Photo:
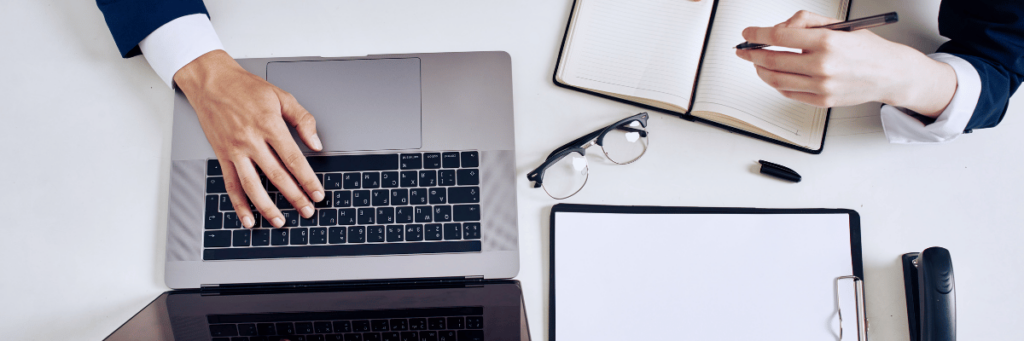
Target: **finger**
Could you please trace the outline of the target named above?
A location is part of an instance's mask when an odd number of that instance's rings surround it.
[[[781,94],[786,97],[795,100],[812,105],[817,107],[826,108],[831,107],[832,103],[828,103],[824,96],[816,94],[803,92],[787,91],[780,91]]]
[[[301,216],[305,218],[311,218],[315,213],[315,209],[310,201],[296,183],[289,171],[284,166],[269,148],[257,153],[254,159],[266,175],[269,181],[271,181],[280,192],[291,205],[298,210]],[[317,179],[310,168],[309,173],[313,176],[314,182]],[[305,158],[298,154],[302,161],[305,162]],[[322,200],[323,193],[321,188],[320,195]]]
[[[802,54],[784,51],[775,51],[769,50],[757,49],[755,50],[736,50],[737,55],[746,60],[751,62],[755,65],[770,70],[797,74],[810,75],[812,74],[808,68],[809,63],[808,56]]]
[[[239,176],[232,162],[219,158],[221,166],[224,176],[225,186],[233,207],[244,228],[250,228],[254,226],[255,218],[251,211],[248,199]],[[260,182],[257,175],[256,181]],[[262,188],[262,182],[258,185]]]
[[[242,187],[245,191],[249,199],[263,216],[266,221],[270,222],[275,227],[280,227],[284,226],[285,221],[283,216],[276,206],[274,200],[270,198],[263,186],[258,173],[251,160],[247,158],[237,158],[233,163]]]
[[[814,50],[823,40],[824,35],[831,32],[827,30],[783,27],[748,27],[742,31],[742,36],[747,42],[765,44],[776,46],[787,47],[799,49]]]
[[[320,202],[325,198],[323,186],[310,166],[307,160],[286,129],[283,127],[267,139],[268,141],[287,169],[309,197],[315,202]],[[308,117],[313,118],[310,114]]]
[[[807,76],[795,74],[773,71],[759,66],[755,66],[758,75],[763,81],[777,90],[784,91],[793,91],[813,93],[818,93],[817,86],[814,82],[813,78]]]
[[[812,12],[804,10],[801,10],[794,14],[791,18],[784,22],[782,27],[799,28],[817,27],[839,22],[841,21],[833,18],[822,16]]]
[[[321,151],[323,147],[316,130],[316,122],[314,117],[298,103],[296,99],[290,94],[280,91],[278,95],[281,103],[281,110],[283,119],[296,129],[298,135],[309,148],[316,151]]]

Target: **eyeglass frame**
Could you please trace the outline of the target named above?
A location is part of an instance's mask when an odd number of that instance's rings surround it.
[[[649,132],[645,130],[622,125],[632,121],[639,121],[642,127],[646,129],[649,116],[648,112],[642,112],[618,121],[612,124],[580,137],[557,148],[549,154],[545,161],[539,166],[527,174],[527,179],[534,182],[533,188],[538,188],[543,186],[543,180],[544,172],[552,165],[571,153],[576,152],[585,157],[586,155],[586,149],[594,145],[600,146],[602,151],[609,160],[619,165],[626,165],[634,162],[642,157],[646,153],[647,145],[645,145],[644,150],[641,154],[629,162],[621,163],[616,161],[609,157],[604,149],[604,137],[613,130],[618,129],[639,133],[642,138],[648,138]],[[576,192],[575,192],[561,199],[555,198],[557,200],[565,199],[574,195],[586,185],[586,181]]]

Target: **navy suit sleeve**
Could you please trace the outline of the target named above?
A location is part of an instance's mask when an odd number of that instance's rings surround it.
[[[209,15],[202,0],[96,0],[98,6],[103,14],[108,27],[112,34],[122,57],[126,58],[141,54],[138,44],[151,33],[161,26],[177,18],[187,15],[199,13]]]
[[[1009,99],[1019,86],[1024,78],[1024,3],[1019,0],[945,0],[941,3],[939,17],[939,30],[941,35],[951,39],[939,47],[938,51],[955,55],[967,61],[978,71],[982,84],[981,94],[971,119],[964,130],[968,132],[973,129],[995,127],[1005,115]]]

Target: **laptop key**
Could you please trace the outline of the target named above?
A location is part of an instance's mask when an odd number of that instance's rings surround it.
[[[338,225],[356,225],[356,209],[349,209],[338,209],[337,216],[338,214]]]
[[[362,188],[380,188],[380,172],[362,172]]]
[[[233,231],[232,238],[232,245],[236,247],[245,246],[250,246],[251,230],[244,229],[242,230],[237,230]]]
[[[446,188],[430,188],[429,191],[429,198],[430,204],[442,204],[446,203]]]
[[[480,221],[480,205],[474,205],[454,205],[453,216],[455,221]]]
[[[399,187],[399,172],[381,172],[381,188],[395,188]]]
[[[408,340],[412,340],[419,341],[418,334],[417,332],[411,331],[409,332],[402,332],[401,335],[401,340],[405,341]]]
[[[285,322],[283,323],[276,323],[276,328],[279,335],[294,335],[295,333],[294,327],[292,323],[290,322]]]
[[[269,335],[273,335],[277,334],[276,331],[274,324],[270,323],[259,323],[255,326],[257,326],[257,331],[258,335],[264,336]]]
[[[402,341],[400,335],[400,333],[396,332],[384,332],[386,333],[382,333],[382,337],[381,341]]]
[[[442,228],[442,224],[425,224],[424,227],[424,240],[443,240]]]
[[[467,152],[461,152],[461,167],[468,168],[472,168],[479,167],[479,155],[477,151],[471,151]]]
[[[317,214],[320,226],[329,226],[338,225],[337,214],[337,209],[320,209]]]
[[[472,169],[461,169],[457,170],[457,185],[462,186],[474,186],[479,185],[479,170],[474,168]]]
[[[348,243],[364,243],[366,239],[365,231],[365,227],[361,226],[353,226],[348,228],[347,232],[348,236]]]
[[[456,335],[456,331],[452,331],[450,330],[448,331],[439,331],[438,334],[438,341],[455,341],[457,340]]]
[[[374,331],[389,331],[389,325],[388,320],[372,320],[371,323],[371,329]]]
[[[422,168],[422,154],[417,153],[413,154],[400,154],[400,168],[404,170],[407,169],[418,169]]]
[[[366,241],[370,243],[379,243],[385,241],[385,235],[384,226],[377,225],[375,226],[368,226],[366,229]]]
[[[432,186],[437,186],[437,171],[431,170],[419,171],[419,186],[425,187]]]
[[[409,206],[404,206],[395,208],[395,222],[402,224],[412,223],[414,221],[413,214],[413,207]]]
[[[215,159],[212,159],[207,161],[207,176],[218,176],[222,175],[222,170],[221,170],[219,161]]]
[[[443,168],[460,168],[459,157],[460,156],[458,152],[445,152],[441,155]]]
[[[226,193],[225,183],[224,182],[223,177],[208,177],[207,180],[206,193]]]
[[[405,226],[406,241],[423,241],[423,225],[417,224],[411,224]]]
[[[220,229],[222,226],[222,222],[223,214],[219,212],[215,212],[213,213],[207,213],[205,221],[205,229]]]
[[[318,214],[313,214],[309,219],[301,217],[300,215],[299,219],[299,226],[318,226]]]
[[[230,202],[230,198],[227,194],[223,194],[221,195],[220,196],[220,201],[219,210],[222,211],[232,211],[234,210],[231,200]]]
[[[442,205],[438,206],[433,207],[434,218],[433,216],[434,222],[447,222],[452,221],[452,206]]]
[[[480,203],[480,198],[479,187],[452,187],[447,189],[448,203],[454,204],[469,203]]]
[[[404,171],[400,173],[400,183],[401,187],[416,187],[417,183],[418,171]]]
[[[427,328],[427,323],[425,318],[413,318],[409,319],[409,329],[412,330],[426,330]]]
[[[309,244],[327,244],[327,228],[311,228],[309,234],[310,232],[310,239]]]
[[[310,322],[297,322],[293,325],[295,325],[295,333],[298,334],[311,334],[314,332],[313,328],[313,324]]]
[[[468,222],[463,224],[463,238],[468,240],[473,239],[480,239],[480,223],[476,222]]]
[[[376,210],[376,222],[380,224],[390,224],[394,223],[394,207],[378,207]]]
[[[241,222],[238,218],[237,214],[234,212],[225,212],[223,218],[223,223],[224,223],[223,227],[229,229],[242,228]]]
[[[462,234],[461,225],[458,223],[449,223],[443,225],[444,233],[444,240],[458,240],[462,239]]]
[[[271,230],[267,229],[253,229],[252,232],[251,242],[251,246],[266,246],[270,244],[270,240]]]
[[[353,206],[360,207],[370,206],[370,190],[358,190],[352,192],[352,198]]]
[[[404,226],[400,225],[387,225],[386,228],[386,242],[399,242],[404,241]]]
[[[357,208],[357,223],[362,225],[374,224],[375,213],[373,208]]]
[[[454,170],[438,170],[438,186],[455,186],[456,171]]]
[[[341,244],[346,243],[345,234],[347,227],[330,227],[329,230],[329,244]]]
[[[238,336],[238,330],[234,324],[224,324],[220,325],[209,325],[211,335],[215,337],[234,336]]]
[[[428,202],[428,196],[426,188],[416,188],[410,189],[409,200],[410,204],[415,205],[426,205]]]
[[[457,333],[457,340],[462,341],[484,341],[483,330],[459,330]]]
[[[389,205],[390,191],[385,189],[386,190],[373,190],[371,196],[372,194],[372,201],[373,206],[385,206]]]
[[[300,216],[296,210],[282,210],[281,212],[284,217],[285,222],[284,227],[293,227],[298,226]]]
[[[428,169],[436,169],[441,168],[441,153],[423,153],[423,168]]]
[[[212,195],[206,195],[206,204],[205,213],[209,214],[219,211],[219,195],[214,194]]]
[[[334,207],[348,207],[352,206],[352,191],[333,191],[333,201]]]
[[[304,245],[308,244],[308,228],[292,228],[289,233],[291,241],[290,245]]]
[[[276,207],[280,209],[290,209],[294,207],[291,204],[287,199],[284,194],[280,193],[277,193],[276,198]]]
[[[428,328],[431,330],[437,330],[446,329],[445,326],[445,318],[428,318]]]
[[[280,228],[276,228],[271,231],[271,244],[276,246],[277,245],[288,245],[288,235],[289,229]]]
[[[352,331],[351,329],[351,325],[349,321],[334,321],[333,323],[333,327],[335,332],[344,333],[348,333]]]
[[[408,320],[406,319],[391,319],[390,322],[391,330],[394,331],[404,331],[408,330]]]
[[[464,317],[448,317],[447,320],[448,328],[451,329],[464,329],[465,327],[464,322],[465,324]]]
[[[427,223],[432,222],[432,212],[430,206],[418,206],[414,208],[414,214],[415,222],[420,223]]]
[[[328,173],[323,175],[324,177],[323,185],[325,190],[333,190],[342,189],[342,173]]]
[[[419,332],[420,341],[438,341],[438,333],[435,331],[423,331]]]
[[[226,247],[230,246],[231,242],[231,231],[225,230],[221,230],[217,231],[204,231],[204,247]]]
[[[352,321],[352,325],[354,333],[355,332],[367,332],[371,331],[369,321],[363,320],[359,321]]]
[[[391,195],[390,201],[391,205],[408,205],[408,189],[394,189],[390,191]]]
[[[333,198],[334,200],[333,192],[329,191],[326,191],[324,195],[325,195],[324,199],[319,202],[314,203],[315,208],[328,208],[333,207]]]
[[[361,187],[361,173],[344,173],[342,182],[344,189],[357,189]]]
[[[333,330],[331,322],[314,322],[314,329],[317,334],[328,334],[333,332]]]
[[[483,317],[481,316],[467,316],[466,319],[466,328],[469,329],[483,329]]]

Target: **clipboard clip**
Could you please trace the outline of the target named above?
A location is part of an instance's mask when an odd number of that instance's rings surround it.
[[[849,275],[835,278],[835,296],[837,313],[839,321],[839,340],[843,340],[843,316],[840,301],[839,286],[839,282],[845,279],[849,279],[853,280],[855,288],[855,302],[856,312],[855,317],[857,324],[858,341],[867,341],[868,322],[865,309],[864,298],[863,282],[858,276]]]

